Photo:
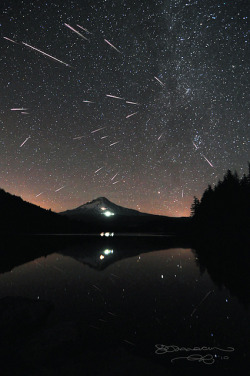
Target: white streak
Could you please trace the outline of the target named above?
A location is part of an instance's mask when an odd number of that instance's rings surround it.
[[[118,183],[120,181],[114,181],[116,182],[112,183],[113,185]]]
[[[141,105],[138,103],[134,102],[126,101],[126,103],[136,105]]]
[[[81,28],[81,29],[90,34],[94,34],[92,33],[85,28],[84,28],[81,26],[77,24],[77,27]]]
[[[95,102],[87,100],[83,100],[84,103],[95,103]]]
[[[44,52],[43,51],[36,48],[26,43],[23,42],[21,43],[28,47],[36,51],[37,51],[45,56],[46,56],[56,61],[61,63],[62,64],[66,65],[66,66],[70,67],[70,65],[50,55]]]
[[[192,142],[196,149],[197,151],[198,147],[194,142]]]
[[[20,146],[21,148],[31,137],[30,135],[29,138],[28,136]]]
[[[87,38],[71,26],[65,23],[63,24],[82,38],[86,40],[89,40]]]
[[[28,109],[22,108],[12,108],[11,111],[25,111]]]
[[[100,138],[103,139],[104,139],[108,137],[107,135],[102,137]]]
[[[118,171],[111,179],[111,181],[118,175]]]
[[[104,168],[105,167],[102,167],[100,168],[93,173],[96,173],[100,171],[100,170]]]
[[[116,98],[114,99],[124,100],[124,98],[119,97],[112,95],[106,94],[107,97]]]
[[[129,117],[133,116],[138,113],[138,111],[136,112],[126,116],[126,118],[131,118]]]
[[[37,195],[34,197],[38,197],[44,192],[42,192]]]
[[[20,44],[11,39],[6,37],[2,37],[5,39],[15,44]]]
[[[54,191],[57,192],[61,190],[67,186],[63,186],[58,189]]]
[[[158,138],[158,142],[160,140],[164,133],[164,131]]]
[[[116,141],[118,142],[115,142],[109,145],[110,146],[112,146],[120,142],[121,141]]]
[[[74,138],[73,139],[73,140],[80,139],[86,136],[79,136]]]
[[[160,80],[160,79],[155,76],[154,77],[161,85],[162,86],[166,85]]]
[[[20,113],[24,115],[29,114],[28,112],[22,112]]]
[[[211,293],[213,291],[209,291],[204,297],[201,301],[194,309],[190,316],[192,317],[194,313],[195,313],[197,309],[207,298]]]
[[[119,53],[121,53],[121,51],[120,51],[112,44],[107,40],[105,38],[104,41],[108,44]]]
[[[98,132],[99,131],[107,127],[103,127],[98,129],[97,129],[91,132],[92,133]]]
[[[211,167],[214,167],[212,163],[202,154],[201,154]]]

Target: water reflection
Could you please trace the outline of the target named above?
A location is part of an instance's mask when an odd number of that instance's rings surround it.
[[[228,363],[218,360],[213,366],[228,370],[233,366],[237,369],[238,363],[246,360],[249,329],[248,324],[249,314],[226,289],[219,290],[210,276],[212,272],[211,260],[202,258],[202,249],[192,253],[186,240],[173,238],[145,238],[123,237],[119,238],[89,237],[34,237],[33,239],[21,238],[16,241],[3,241],[4,246],[1,253],[1,269],[3,273],[0,277],[0,297],[21,295],[32,299],[30,311],[36,306],[35,301],[42,305],[41,311],[47,313],[46,307],[54,307],[45,326],[39,327],[39,331],[33,327],[32,334],[21,336],[15,344],[6,345],[6,355],[13,352],[32,365],[35,374],[40,375],[36,368],[41,364],[48,369],[62,363],[67,373],[75,363],[83,375],[84,366],[91,370],[92,374],[104,375],[103,369],[110,361],[119,375],[122,365],[130,363],[137,368],[138,373],[148,374],[147,367],[152,374],[177,374],[189,368],[203,375],[205,370],[200,368],[201,364],[184,361],[171,364],[171,353],[161,357],[155,353],[155,344],[173,345],[188,347],[198,346],[223,347],[233,346],[237,351],[230,355]],[[220,263],[216,259],[216,266],[219,276],[224,264],[222,257]],[[227,263],[227,272],[221,273],[220,286],[224,284],[229,268]],[[51,302],[48,306],[43,307],[45,301]],[[212,356],[218,355],[213,351]],[[241,282],[241,289],[245,286]]]

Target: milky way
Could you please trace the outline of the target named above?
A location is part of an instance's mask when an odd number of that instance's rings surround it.
[[[248,1],[196,1],[192,0],[120,1],[54,1],[48,2],[3,0],[0,5],[1,13],[0,25],[1,37],[0,53],[1,65],[0,147],[0,187],[42,207],[60,211],[78,206],[99,196],[104,196],[118,204],[148,212],[169,215],[187,215],[194,195],[200,197],[207,185],[216,183],[229,168],[242,174],[247,171],[249,127],[249,34]]]

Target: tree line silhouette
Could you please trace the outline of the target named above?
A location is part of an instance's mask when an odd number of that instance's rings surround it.
[[[213,235],[226,233],[246,235],[249,228],[250,198],[250,163],[248,163],[248,175],[244,174],[242,178],[239,177],[237,172],[232,173],[229,169],[226,173],[223,180],[218,182],[213,189],[210,184],[203,194],[200,200],[195,196],[191,209],[191,217],[196,229],[200,232],[212,234]]]

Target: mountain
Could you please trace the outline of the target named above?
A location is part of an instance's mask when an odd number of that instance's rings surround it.
[[[60,215],[25,201],[20,197],[11,194],[0,189],[0,234],[23,233],[62,233],[71,231],[71,222],[68,218],[64,218]]]
[[[102,217],[110,217],[118,215],[121,216],[133,216],[144,215],[141,212],[131,209],[120,206],[113,203],[104,197],[100,197],[93,200],[74,209],[65,211],[60,213],[61,215],[65,215],[69,217],[77,219],[81,219],[87,216],[92,216],[101,218]]]
[[[100,197],[92,201],[82,205],[74,209],[59,213],[63,216],[65,216],[72,220],[76,220],[82,223],[83,228],[89,227],[90,232],[108,232],[131,233],[140,233],[175,234],[182,234],[188,231],[188,227],[190,222],[190,218],[175,218],[163,216],[144,213],[117,205],[113,203],[104,197]]]

